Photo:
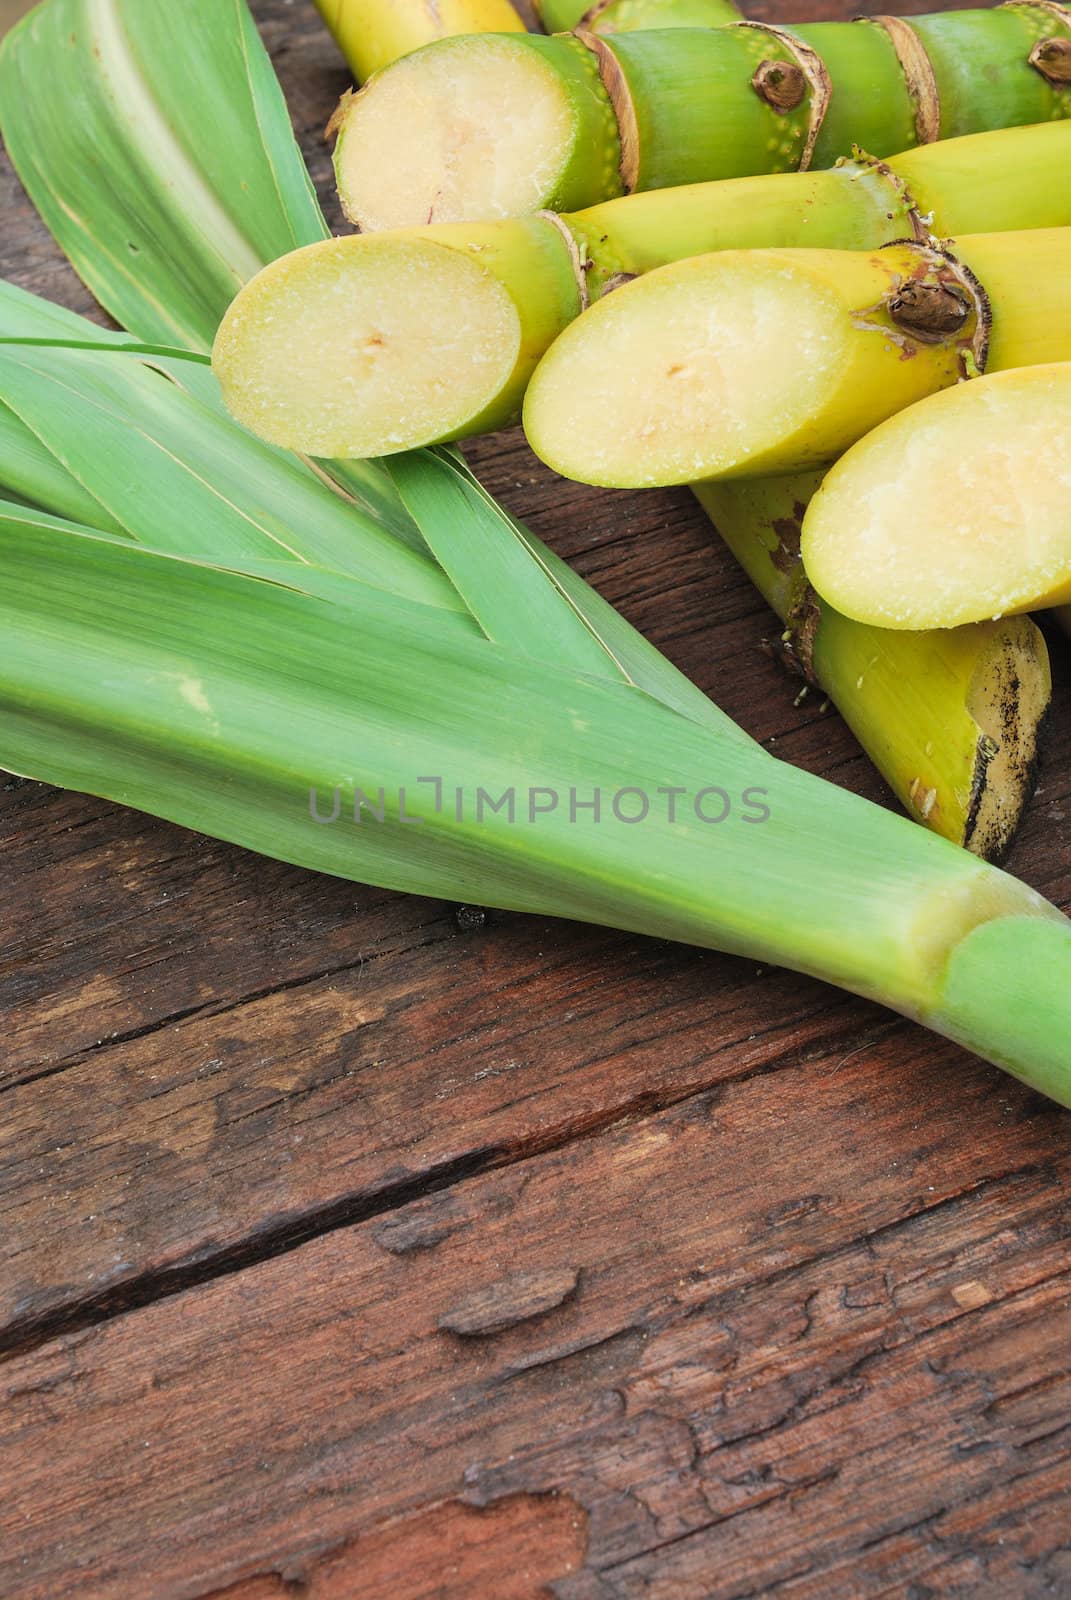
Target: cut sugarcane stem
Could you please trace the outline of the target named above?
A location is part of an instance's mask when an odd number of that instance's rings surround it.
[[[271,442],[321,457],[362,457],[382,455],[496,426],[505,408],[515,411],[540,353],[580,307],[572,260],[553,224],[534,219],[510,224],[508,232],[481,242],[478,228],[466,229],[467,248],[456,249],[429,229],[335,240],[282,257],[261,272],[234,301],[217,334],[212,362],[233,415]],[[511,246],[522,261],[534,254],[533,295],[517,303],[489,264],[497,258],[508,276]]]
[[[1041,1],[983,10],[778,27],[748,22],[717,28],[661,27],[653,31],[607,31],[618,7],[609,7],[573,38],[499,35],[437,43],[385,71],[340,110],[336,165],[340,197],[348,216],[366,230],[427,222],[495,219],[544,209],[576,210],[626,192],[833,164],[855,143],[880,158],[928,141],[996,128],[1050,122],[1071,116],[1071,87],[1064,75],[1071,38],[1071,12]]]
[[[524,32],[524,22],[509,0],[436,0],[432,5],[419,0],[315,0],[315,3],[358,82],[422,46],[451,36],[489,32]]]
[[[858,443],[830,472],[806,514],[801,550],[813,585],[826,600],[854,619],[892,629],[942,628],[1071,602],[1071,365],[1071,361],[991,374],[972,384],[932,396],[891,419]]]
[[[790,669],[831,699],[911,817],[987,859],[1000,859],[1008,848],[1033,789],[1039,734],[1051,697],[1051,675],[1045,637],[1028,617],[923,633],[892,632],[850,620],[819,599],[807,581],[799,551],[803,516],[822,474],[732,481],[698,486],[695,493],[729,547],[786,627],[778,646]]]
[[[561,335],[537,368],[525,396],[524,423],[535,452],[562,475],[599,485],[638,487],[801,470],[830,461],[887,416],[988,366],[995,370],[1071,358],[1071,324],[1066,315],[1066,286],[1071,268],[1071,228],[963,236],[952,255],[924,245],[898,244],[867,254],[844,251],[733,251],[685,260],[633,281],[600,301]]]
[[[740,10],[729,0],[594,0],[593,4],[588,0],[536,0],[536,10],[547,33],[557,33],[581,27],[596,34],[679,27],[719,27],[740,19]]]
[[[595,57],[578,39],[499,34],[453,38],[400,61],[342,104],[331,126],[338,130],[334,159],[340,199],[347,217],[366,231],[469,219],[481,220],[526,215],[544,207],[567,211],[619,194],[620,142],[613,113],[600,81]]]
[[[514,422],[534,363],[588,302],[629,278],[691,255],[745,246],[808,245],[857,249],[938,231],[948,234],[969,230],[983,214],[992,230],[1071,223],[1071,123],[997,131],[919,148],[882,165],[859,158],[824,171],[764,176],[623,197],[579,213],[357,236],[276,263],[237,299],[220,340],[218,368],[228,399],[249,425],[299,449],[324,454],[328,439],[376,455]],[[381,403],[388,374],[405,407]],[[392,263],[405,258],[413,270],[395,273]]]

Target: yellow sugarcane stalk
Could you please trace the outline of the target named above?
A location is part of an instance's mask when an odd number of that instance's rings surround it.
[[[695,493],[729,548],[785,626],[777,650],[795,677],[831,699],[908,814],[924,825],[987,859],[1000,859],[1009,846],[1033,789],[1039,733],[1051,696],[1051,673],[1045,639],[1033,621],[1023,616],[950,629],[898,633],[849,619],[814,593],[804,569],[799,542],[806,510],[822,479],[821,472],[761,479],[733,479],[697,486]]]
[[[575,213],[471,224],[447,224],[338,239],[272,264],[236,301],[218,346],[220,375],[229,398],[250,425],[302,450],[375,455],[506,425],[516,420],[531,371],[554,339],[588,305],[628,279],[693,255],[747,247],[809,246],[858,251],[909,238],[925,241],[932,229],[947,234],[1071,225],[1071,121],[981,134],[905,152],[884,164],[858,156],[829,170],[745,178],[627,196]],[[286,383],[269,381],[281,369]]]
[[[463,34],[524,32],[524,24],[509,0],[314,0],[319,11],[359,83],[383,67],[433,41]]]
[[[896,244],[873,252],[814,250],[731,251],[688,259],[635,280],[603,299],[559,337],[535,372],[525,399],[524,424],[535,452],[562,475],[606,486],[637,487],[802,470],[827,463],[885,418],[929,394],[979,372],[1071,359],[1071,323],[1066,314],[1066,287],[1071,275],[1071,227],[963,236],[948,250],[933,242]]]

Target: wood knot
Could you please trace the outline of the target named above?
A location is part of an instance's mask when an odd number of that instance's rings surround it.
[[[765,60],[760,63],[751,80],[752,88],[771,108],[780,113],[791,111],[801,103],[807,92],[807,79],[801,67],[796,63]]]
[[[961,292],[947,283],[908,282],[887,302],[890,315],[896,326],[923,342],[936,342],[961,330],[969,317],[971,308]]]
[[[1060,37],[1052,37],[1037,41],[1028,58],[1028,63],[1044,77],[1053,87],[1063,87],[1071,84],[1071,39]]]

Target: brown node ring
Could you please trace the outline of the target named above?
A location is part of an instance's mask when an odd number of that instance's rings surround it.
[[[914,112],[917,143],[921,145],[937,141],[941,136],[941,115],[939,91],[933,67],[922,40],[905,19],[897,16],[875,15],[869,20],[884,30],[890,40],[901,67]]]
[[[576,25],[576,30],[587,30],[594,26],[601,16],[616,3],[616,0],[597,0],[583,13]]]
[[[1052,36],[1037,42],[1028,57],[1028,63],[1054,88],[1071,87],[1071,39]]]
[[[762,100],[778,113],[785,113],[794,109],[801,103],[807,93],[808,81],[801,67],[796,63],[766,60],[760,63],[751,80],[752,87]]]

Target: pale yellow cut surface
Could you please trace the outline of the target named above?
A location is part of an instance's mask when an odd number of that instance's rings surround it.
[[[508,380],[516,364],[521,338],[519,314],[502,284],[468,256],[420,238],[335,239],[307,247],[271,263],[240,292],[220,326],[212,361],[227,406],[238,420],[271,442],[304,453],[328,457],[359,457],[386,454],[458,435]]]
[[[558,79],[544,59],[520,39],[472,36],[446,41],[402,60],[377,77],[348,104],[335,153],[339,194],[347,216],[365,231],[442,222],[486,220],[526,215],[546,205],[568,160],[575,134],[574,113]]]
[[[532,447],[552,468],[568,477],[595,484],[632,487],[685,483],[740,469],[770,449],[796,437],[836,393],[848,356],[852,330],[840,297],[817,269],[774,252],[726,252],[675,263],[614,290],[565,330],[541,362],[528,388],[523,421]]]
[[[811,583],[826,601],[857,620],[897,629],[949,627],[1071,601],[1071,364],[1053,364],[993,374],[928,397],[891,418],[850,449],[828,475],[809,508],[803,528],[803,555]]]

